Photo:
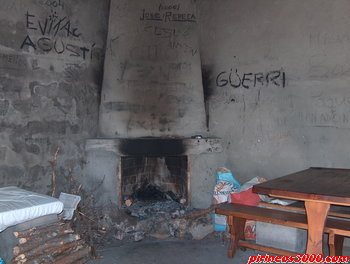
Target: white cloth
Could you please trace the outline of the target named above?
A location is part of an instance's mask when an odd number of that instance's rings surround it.
[[[49,196],[36,193],[24,190],[13,186],[0,188],[0,232],[8,227],[34,219],[43,216],[53,214],[58,214],[62,212],[63,208],[63,203],[57,199]]]

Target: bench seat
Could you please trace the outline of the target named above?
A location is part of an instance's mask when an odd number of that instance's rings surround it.
[[[219,204],[215,210],[215,213],[225,215],[229,218],[226,219],[230,229],[230,246],[228,250],[228,255],[231,259],[233,257],[238,247],[251,248],[281,255],[286,255],[288,256],[297,254],[299,253],[295,252],[279,249],[244,241],[244,227],[246,219],[248,219],[275,224],[298,228],[307,229],[308,227],[306,214],[303,212],[298,213],[294,212],[268,208],[238,204],[222,203],[224,204]],[[325,226],[324,231],[329,234],[330,255],[341,255],[342,251],[344,236],[350,236],[350,221],[347,219],[339,219],[328,217]]]

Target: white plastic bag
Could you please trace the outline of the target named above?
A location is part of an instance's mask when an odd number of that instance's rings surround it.
[[[237,181],[233,176],[231,171],[229,169],[223,168],[218,168],[216,172],[216,176],[217,182],[215,186],[213,196],[214,200],[214,204],[217,204],[227,202],[229,198],[231,192],[234,192],[235,190],[240,188],[240,184]],[[226,216],[222,215],[214,214],[214,230],[217,231],[225,231],[226,227]]]

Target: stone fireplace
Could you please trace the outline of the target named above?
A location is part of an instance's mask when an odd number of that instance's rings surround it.
[[[99,138],[86,140],[87,160],[85,178],[88,185],[92,186],[101,183],[96,199],[97,205],[102,206],[109,202],[121,208],[127,198],[150,199],[166,197],[176,201],[181,201],[190,206],[202,208],[209,206],[212,199],[212,189],[215,183],[214,170],[218,165],[213,155],[223,150],[219,139],[208,136],[201,69],[201,63],[198,44],[196,6],[192,1],[181,0],[177,2],[176,14],[190,14],[191,20],[151,20],[142,18],[145,12],[160,12],[159,16],[165,18],[166,14],[165,10],[158,10],[163,1],[156,0],[144,1],[126,1],[124,6],[119,0],[111,0],[110,17],[106,52],[99,118]],[[170,29],[172,35],[159,35],[158,29]],[[204,137],[193,137],[200,134]]]
[[[124,204],[126,200],[130,199],[133,200],[165,200],[170,199],[175,201],[184,203],[188,201],[189,180],[188,179],[188,160],[187,156],[165,156],[161,157],[155,156],[122,156],[120,161],[121,165],[120,180],[120,186],[119,205]]]
[[[97,207],[111,203],[120,208],[124,205],[125,200],[131,198],[154,200],[166,198],[179,202],[180,200],[190,206],[199,207],[206,207],[211,202],[212,187],[216,178],[207,171],[207,167],[201,167],[206,157],[222,151],[221,140],[216,138],[203,138],[199,139],[191,138],[133,138],[127,139],[89,139],[86,146],[87,158],[85,181],[89,186],[101,185],[96,196]],[[155,196],[152,198],[152,191]]]

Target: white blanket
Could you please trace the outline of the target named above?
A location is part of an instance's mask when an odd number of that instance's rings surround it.
[[[36,193],[28,191],[12,186],[0,188],[0,232],[8,227],[34,219],[43,216],[53,214],[58,214],[62,212],[63,208],[63,203],[57,199],[49,196]]]

